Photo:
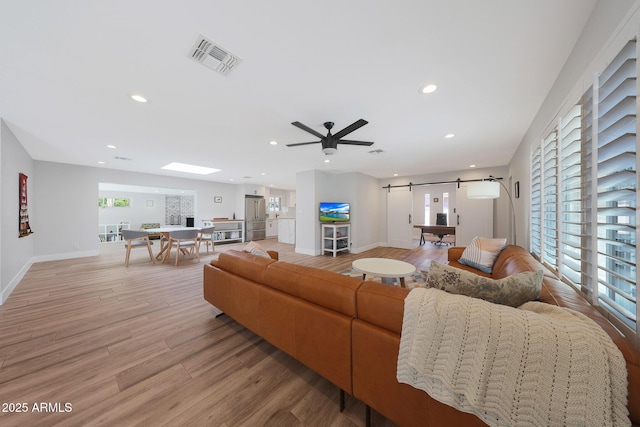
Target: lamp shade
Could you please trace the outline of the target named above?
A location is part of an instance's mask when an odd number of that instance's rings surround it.
[[[471,199],[495,199],[500,197],[500,183],[496,181],[477,181],[475,182],[469,182],[467,189],[467,197]]]

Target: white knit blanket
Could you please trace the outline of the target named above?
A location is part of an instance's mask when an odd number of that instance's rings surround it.
[[[529,302],[517,309],[459,295],[454,295],[435,289],[415,288],[406,298],[397,372],[398,381],[425,391],[433,398],[462,411],[474,414],[491,426],[630,426],[627,407],[627,372],[624,358],[609,336],[589,318],[572,310],[538,302]]]

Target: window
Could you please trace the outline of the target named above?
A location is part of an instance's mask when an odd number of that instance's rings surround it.
[[[281,211],[281,197],[279,196],[270,196],[269,199],[268,210],[271,212],[277,212]]]
[[[130,199],[126,198],[99,198],[98,201],[98,206],[103,208],[110,207],[129,207],[130,205]]]
[[[553,269],[557,268],[558,249],[557,244],[558,240],[557,227],[557,174],[558,155],[557,148],[557,131],[553,130],[542,142],[542,197],[541,201],[542,205],[541,250],[541,257],[542,261]]]
[[[541,165],[542,161],[541,154],[541,148],[538,144],[534,149],[531,158],[531,208],[530,218],[531,222],[530,226],[531,230],[530,243],[530,252],[539,259],[541,258],[541,194],[542,182]]]
[[[443,208],[442,212],[446,214],[447,220],[448,222],[449,220],[449,194],[448,192],[444,192],[442,197],[443,201]]]
[[[597,209],[597,293],[598,302],[605,307],[624,323],[635,329],[637,324],[636,289],[636,195],[637,191],[636,144],[636,77],[637,73],[636,42],[631,40],[598,78],[597,113],[598,126],[597,133],[597,185],[596,203]]]
[[[427,225],[431,225],[430,222],[430,198],[431,198],[430,194],[425,194],[424,199],[425,197],[424,208],[424,224]]]
[[[636,226],[637,176],[637,98],[636,79],[638,72],[636,40],[631,40],[596,79],[594,85],[586,91],[580,101],[558,120],[558,126],[533,148],[531,154],[531,252],[550,268],[556,271],[563,280],[587,294],[596,305],[611,314],[610,318],[621,329],[638,337],[637,272]]]
[[[559,175],[558,181],[562,197],[559,201],[561,219],[559,223],[560,231],[560,260],[559,267],[561,276],[575,286],[581,285],[582,257],[582,247],[585,237],[584,232],[583,204],[582,200],[583,190],[583,166],[581,162],[582,156],[582,112],[581,105],[577,104],[560,120],[559,143],[560,148]]]

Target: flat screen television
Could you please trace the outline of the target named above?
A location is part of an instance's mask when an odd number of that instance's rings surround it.
[[[348,222],[350,219],[350,203],[330,202],[320,202],[319,211],[319,217],[321,222]]]

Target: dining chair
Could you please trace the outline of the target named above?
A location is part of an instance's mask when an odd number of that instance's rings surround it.
[[[126,253],[125,262],[125,266],[128,267],[130,257],[130,253],[132,248],[140,248],[147,247],[151,261],[155,264],[155,260],[152,251],[151,246],[154,243],[150,241],[148,233],[146,231],[126,230],[122,230],[122,237],[125,241]]]
[[[213,234],[215,229],[215,226],[210,227],[206,227],[201,229],[199,235],[200,245],[204,242],[206,246],[207,254],[209,251],[209,244],[210,244],[212,248],[212,252],[215,252]]]
[[[181,230],[171,231],[169,234],[169,240],[167,243],[168,247],[163,258],[163,262],[170,257],[171,249],[176,247],[176,258],[175,265],[178,265],[179,256],[181,252],[186,255],[187,253],[192,254],[195,252],[199,263],[200,260],[199,255],[199,229],[193,229],[191,230]]]

